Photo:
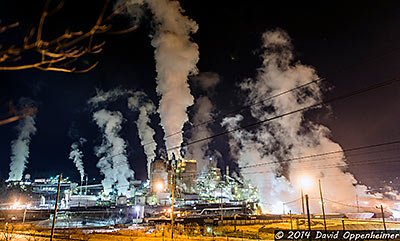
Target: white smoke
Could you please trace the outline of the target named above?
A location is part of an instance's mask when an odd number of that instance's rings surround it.
[[[148,177],[150,180],[151,172],[151,165],[156,155],[155,150],[156,152],[156,143],[153,137],[156,133],[150,125],[151,121],[149,117],[150,115],[154,114],[156,109],[154,105],[144,92],[140,91],[135,92],[133,97],[128,98],[128,107],[133,110],[138,110],[140,111],[138,119],[136,123],[138,130],[139,137],[142,145],[144,149],[144,152],[147,158],[147,169]]]
[[[197,73],[196,63],[199,61],[199,55],[198,46],[190,40],[190,34],[197,32],[198,26],[192,19],[182,15],[183,11],[178,1],[164,0],[145,0],[154,16],[154,21],[156,24],[156,31],[151,43],[155,48],[156,69],[158,73],[157,80],[157,91],[161,98],[158,112],[160,113],[161,123],[165,132],[166,149],[170,148],[180,146],[183,140],[182,134],[171,135],[176,133],[182,130],[184,124],[188,119],[186,109],[193,104],[193,96],[191,95],[189,86],[187,82],[188,75]],[[175,156],[180,157],[180,150],[174,150]]]
[[[212,113],[215,108],[210,99],[207,95],[202,95],[196,99],[195,104],[193,110],[194,110],[192,135],[189,142],[205,138],[212,135],[213,133],[206,122],[212,120]],[[210,162],[210,156],[208,155],[209,149],[209,144],[212,140],[208,140],[200,142],[187,146],[187,152],[185,155],[189,159],[195,159],[197,162],[197,170],[202,173],[206,172],[210,166],[216,162]],[[195,77],[192,78],[194,85],[200,87],[201,91],[206,91],[208,95],[209,95],[213,94],[215,86],[219,83],[220,79],[218,74],[210,72],[204,72]]]
[[[95,151],[97,156],[101,157],[97,165],[104,177],[102,182],[105,194],[107,195],[113,191],[114,184],[119,196],[120,195],[131,196],[129,181],[134,178],[134,173],[129,166],[126,155],[126,143],[119,135],[123,118],[121,113],[117,111],[112,112],[104,109],[96,112],[92,115],[94,120],[103,132],[103,140],[101,146],[98,146]]]
[[[158,111],[160,113],[161,123],[165,133],[166,148],[169,149],[180,146],[183,140],[181,131],[186,121],[188,121],[187,108],[193,104],[193,100],[187,80],[188,76],[197,73],[196,63],[199,61],[199,55],[198,46],[190,40],[190,34],[195,33],[198,28],[197,23],[181,13],[185,12],[181,7],[178,1],[174,0],[131,0],[129,3],[142,4],[148,7],[153,15],[153,21],[155,25],[155,32],[152,38],[152,46],[155,47],[155,54],[157,77],[157,92],[161,97],[160,103]],[[135,18],[138,11],[128,11],[128,13]],[[180,157],[180,150],[172,150],[176,157]],[[115,6],[119,6],[128,0],[119,0]]]
[[[13,140],[11,143],[11,159],[9,176],[8,181],[18,181],[22,179],[24,171],[28,162],[29,152],[29,145],[31,140],[31,136],[35,134],[37,130],[35,126],[35,116],[27,116],[20,120],[17,127],[18,131],[18,135],[17,139]]]
[[[79,147],[83,145],[87,140],[84,138],[80,138],[79,141],[72,143],[71,147],[71,151],[69,155],[69,159],[73,160],[74,164],[75,164],[78,171],[80,175],[81,184],[83,183],[83,179],[85,174],[84,171],[84,167],[82,159],[83,158],[83,154],[81,150],[79,150]]]
[[[295,161],[283,161],[291,158],[341,150],[340,145],[330,140],[330,131],[327,127],[306,120],[303,113],[296,113],[289,116],[270,121],[253,131],[247,130],[236,131],[232,134],[233,138],[230,143],[238,162],[239,167],[264,163],[271,163],[267,165],[263,165],[242,169],[241,173],[244,178],[258,187],[260,200],[264,210],[274,213],[282,213],[282,202],[288,202],[300,198],[300,187],[299,178],[307,174],[313,181],[313,187],[303,191],[311,197],[311,209],[315,212],[321,212],[318,200],[318,182],[320,178],[326,200],[334,200],[354,205],[356,194],[366,197],[365,191],[366,187],[358,185],[353,175],[343,169],[346,164],[344,155],[337,154],[323,160],[317,159],[310,159]],[[299,62],[293,63],[292,45],[288,34],[280,30],[264,32],[263,38],[264,44],[263,63],[255,80],[250,79],[243,82],[240,86],[242,90],[246,92],[248,105],[250,104],[317,79],[319,78],[312,67],[303,65]],[[254,105],[251,109],[251,116],[258,120],[264,120],[285,113],[318,103],[321,99],[322,94],[319,84],[314,84],[271,100],[260,105]],[[238,115],[230,118],[225,118],[222,124],[229,129],[239,127],[243,117]],[[327,211],[330,212],[339,210],[343,211],[347,208],[327,202]],[[300,202],[294,202],[285,208],[300,212],[301,208]]]
[[[120,98],[125,97],[129,95],[133,95],[134,93],[133,91],[124,89],[123,89],[119,87],[108,91],[104,91],[99,89],[96,90],[96,95],[90,99],[89,99],[88,103],[93,106],[96,107],[104,103],[115,101]]]

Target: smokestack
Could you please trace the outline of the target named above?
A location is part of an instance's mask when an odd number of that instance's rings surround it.
[[[126,154],[126,143],[119,135],[123,118],[121,113],[117,111],[113,112],[103,109],[93,114],[93,118],[96,123],[103,132],[103,140],[101,145],[95,148],[95,152],[98,157],[101,157],[97,165],[104,177],[102,183],[106,195],[113,191],[113,187],[115,184],[119,196],[120,195],[131,196],[129,180],[134,179],[134,172],[130,169]]]
[[[151,179],[151,165],[154,160],[156,155],[155,150],[156,152],[156,143],[154,139],[155,132],[151,126],[150,127],[151,122],[150,115],[154,114],[156,109],[154,105],[144,92],[140,91],[134,92],[134,96],[128,99],[128,107],[133,110],[138,110],[140,111],[138,119],[136,123],[138,130],[139,137],[142,145],[144,149],[144,152],[147,158],[147,168],[148,178]]]
[[[22,180],[23,174],[24,171],[28,162],[29,152],[29,145],[31,140],[31,136],[35,134],[37,130],[35,126],[35,115],[31,116],[27,116],[19,121],[17,128],[18,132],[18,137],[11,142],[11,159],[9,176],[8,181],[17,181]],[[20,104],[24,106],[33,105],[32,100],[25,98],[20,98]]]

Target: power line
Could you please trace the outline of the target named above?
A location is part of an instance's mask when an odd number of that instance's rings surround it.
[[[226,113],[217,118],[213,118],[203,122],[197,124],[183,130],[167,135],[165,138],[168,138],[175,135],[183,133],[185,131],[193,129],[206,124],[212,123],[216,121],[221,120],[226,117],[235,114],[240,113],[245,110],[256,105],[261,104],[262,104],[267,101],[277,98],[286,94],[303,88],[316,83],[321,82],[327,80],[324,78],[319,78],[317,79],[298,86],[279,93],[268,97],[268,98],[263,99],[255,102],[251,104],[245,105],[241,107],[240,108]]]
[[[167,152],[172,150],[179,149],[183,147],[191,145],[225,135],[241,130],[250,128],[278,119],[297,113],[312,109],[320,106],[351,97],[384,87],[399,82],[400,78],[398,77],[392,79],[380,82],[358,90],[336,97],[323,101],[298,109],[291,111],[278,115],[262,120],[249,124],[215,134],[208,137],[203,138],[190,142],[181,144],[182,145],[169,148],[166,150]]]
[[[362,150],[379,147],[384,146],[399,144],[400,144],[400,140],[394,140],[396,141],[387,142],[376,144],[351,148],[335,151],[327,152],[311,155],[291,158],[279,161],[274,161],[261,163],[252,165],[248,165],[240,167],[240,169],[250,168],[257,167],[265,165],[281,163],[293,161],[298,160],[313,158],[329,155],[342,153],[355,151]]]
[[[354,164],[348,163],[350,164],[335,164],[325,165],[315,166],[317,165],[309,166],[305,166],[295,168],[298,170],[308,169],[311,167],[314,169],[323,169],[334,168],[343,167],[345,168],[351,166],[356,166],[371,165],[376,164],[391,163],[395,163],[400,162],[400,158],[398,157],[391,157],[393,158],[380,159],[376,159],[358,162]],[[271,173],[275,173],[273,171],[267,170],[262,170],[264,171],[246,172],[240,174],[244,175],[243,174],[247,175],[252,174]],[[391,160],[395,158],[398,158],[394,160]]]
[[[183,143],[179,146],[177,146],[166,149],[167,153],[172,150],[180,149],[180,148],[198,143],[232,133],[240,130],[252,128],[259,125],[278,119],[297,113],[309,110],[317,107],[323,105],[331,103],[337,101],[345,99],[361,94],[365,93],[384,87],[400,82],[400,77],[395,77],[395,78],[388,80],[376,83],[361,89],[356,90],[352,92],[323,101],[301,108],[294,110],[259,121],[232,129],[221,132],[216,134],[187,143]],[[375,147],[392,144],[396,144],[400,143],[400,140],[391,142],[378,144],[365,147],[361,147],[344,150],[340,150],[327,153],[323,153],[304,157],[296,158],[291,159],[298,159],[314,157],[338,153],[341,153],[345,151],[351,151]],[[126,154],[124,153],[118,153],[120,154],[111,155],[106,158],[112,158],[116,156]],[[254,167],[259,166],[264,164],[260,163],[262,164],[250,165],[247,167]],[[153,156],[156,157],[155,153]],[[290,158],[286,161],[291,160]]]
[[[200,126],[215,122],[224,118],[232,115],[236,113],[240,113],[244,110],[248,109],[253,106],[257,105],[276,98],[286,94],[303,88],[316,83],[325,81],[329,78],[319,78],[296,87],[287,90],[260,100],[256,101],[253,103],[246,105],[234,110],[222,114],[217,118],[212,118],[206,121],[197,124],[176,132],[168,135],[164,137],[166,139],[192,129],[194,129]],[[400,48],[394,48],[380,55],[373,56],[369,58],[364,59],[358,62],[349,65],[332,72],[332,74],[336,74],[340,72],[345,72],[355,67],[355,66],[375,60],[377,60],[390,54],[400,51]],[[143,145],[143,146],[150,145],[156,142],[153,140]],[[266,95],[270,93],[266,93]]]

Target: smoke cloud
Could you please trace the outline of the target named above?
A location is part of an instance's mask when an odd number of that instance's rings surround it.
[[[212,120],[212,113],[215,108],[210,99],[208,95],[202,95],[196,99],[194,108],[193,123],[194,127],[191,132],[191,137],[189,142],[205,138],[213,134],[208,124],[203,124],[206,122]],[[206,172],[210,166],[210,164],[215,164],[215,162],[210,163],[209,148],[210,140],[205,141],[190,145],[187,148],[187,153],[184,155],[191,159],[195,159],[197,162],[197,166],[198,172]],[[219,83],[220,79],[218,74],[210,72],[204,72],[192,78],[192,83],[203,91],[206,91],[209,95],[213,94],[215,86]]]
[[[188,75],[197,73],[196,63],[199,61],[199,55],[198,46],[190,40],[190,34],[196,32],[198,28],[197,24],[186,16],[182,16],[183,10],[178,1],[162,0],[145,0],[154,16],[154,21],[156,24],[156,31],[151,44],[156,48],[155,53],[157,75],[157,92],[161,97],[160,103],[158,111],[160,113],[161,123],[165,133],[166,148],[169,149],[181,145],[183,140],[182,134],[172,135],[182,130],[184,123],[188,120],[187,107],[192,105],[194,99],[190,92],[189,86],[187,82]],[[174,152],[177,157],[180,157],[180,150]]]
[[[130,2],[148,7],[153,15],[153,20],[155,27],[155,32],[152,36],[151,44],[155,49],[155,54],[157,77],[157,92],[161,97],[158,110],[161,120],[161,124],[165,133],[166,148],[178,147],[182,144],[183,138],[181,131],[186,121],[188,121],[187,108],[193,104],[194,99],[190,92],[190,89],[187,80],[189,75],[198,73],[196,65],[199,59],[199,53],[197,44],[193,43],[190,38],[191,34],[197,32],[198,26],[195,21],[183,15],[184,11],[177,0],[135,0]],[[137,11],[130,11],[128,8],[128,12],[133,18],[137,18]],[[176,157],[180,157],[180,150],[172,150]],[[121,0],[116,3],[116,7],[122,4],[127,0]]]
[[[133,110],[138,110],[140,111],[138,119],[136,123],[138,130],[139,137],[142,145],[144,149],[144,152],[147,158],[147,169],[148,177],[150,180],[151,172],[151,165],[156,155],[155,150],[156,152],[156,143],[153,137],[155,134],[155,132],[151,126],[150,127],[151,120],[149,116],[155,113],[156,109],[154,105],[144,92],[140,91],[134,92],[134,96],[128,99],[128,107]]]
[[[29,145],[31,141],[31,136],[35,134],[37,130],[35,126],[35,115],[31,116],[27,116],[24,118],[19,120],[19,124],[17,125],[18,135],[17,139],[13,140],[11,143],[11,159],[9,176],[8,180],[13,181],[17,181],[22,179],[24,170],[26,169],[26,164],[28,163],[29,151]],[[20,103],[25,106],[32,105],[32,101],[28,99],[21,99]]]
[[[129,95],[133,95],[135,93],[134,92],[130,90],[126,90],[119,87],[108,91],[105,91],[97,89],[96,91],[96,95],[90,99],[89,99],[88,103],[92,106],[97,107],[102,104],[110,102],[115,101],[120,98],[125,97]]]
[[[95,152],[98,157],[101,157],[97,165],[104,177],[102,184],[106,195],[113,191],[114,184],[119,196],[120,195],[131,196],[129,181],[134,178],[134,173],[129,166],[126,155],[126,143],[119,135],[123,118],[121,113],[117,111],[113,111],[113,112],[103,109],[93,113],[93,118],[96,123],[103,132],[103,139],[102,144],[95,149]]]
[[[79,141],[72,143],[71,147],[71,151],[69,157],[69,159],[73,160],[74,164],[75,164],[80,175],[81,184],[82,184],[84,176],[84,169],[83,160],[82,162],[83,155],[82,151],[79,150],[79,147],[83,145],[87,140],[84,138],[80,138]]]
[[[356,194],[366,199],[365,186],[358,185],[353,175],[345,170],[346,165],[345,156],[341,154],[336,154],[323,159],[319,158],[291,161],[284,161],[291,158],[341,150],[340,145],[330,140],[330,130],[325,126],[306,120],[303,113],[296,113],[289,116],[268,122],[262,126],[258,126],[256,131],[242,130],[233,133],[230,145],[238,161],[239,167],[264,163],[271,163],[267,165],[259,165],[255,167],[242,169],[241,174],[246,180],[256,185],[259,191],[259,197],[264,210],[274,213],[282,213],[282,203],[300,199],[300,178],[307,175],[313,182],[312,186],[304,192],[310,195],[312,211],[320,213],[320,205],[317,201],[319,196],[318,189],[318,182],[320,178],[323,190],[330,190],[324,193],[327,200],[339,200],[344,203],[355,204]],[[243,82],[240,86],[247,96],[246,101],[250,104],[319,78],[312,67],[303,65],[299,62],[293,63],[292,45],[288,34],[280,30],[263,33],[264,50],[262,67],[258,71],[256,79],[249,79]],[[322,97],[321,88],[318,84],[314,84],[271,100],[260,105],[254,105],[251,109],[251,116],[258,120],[262,120],[308,106],[319,102]],[[222,124],[229,129],[239,127],[244,116],[238,115],[234,117],[225,118]],[[328,213],[339,210],[343,211],[347,208],[328,201],[327,205]],[[299,201],[290,204],[285,208],[300,212],[301,208]]]

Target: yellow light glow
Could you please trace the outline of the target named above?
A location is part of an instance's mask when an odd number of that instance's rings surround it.
[[[164,188],[164,186],[162,182],[157,182],[159,183],[156,183],[155,187],[157,191],[162,191]]]
[[[311,178],[308,176],[303,176],[301,177],[300,178],[300,184],[303,189],[309,189],[313,186],[313,182]]]

